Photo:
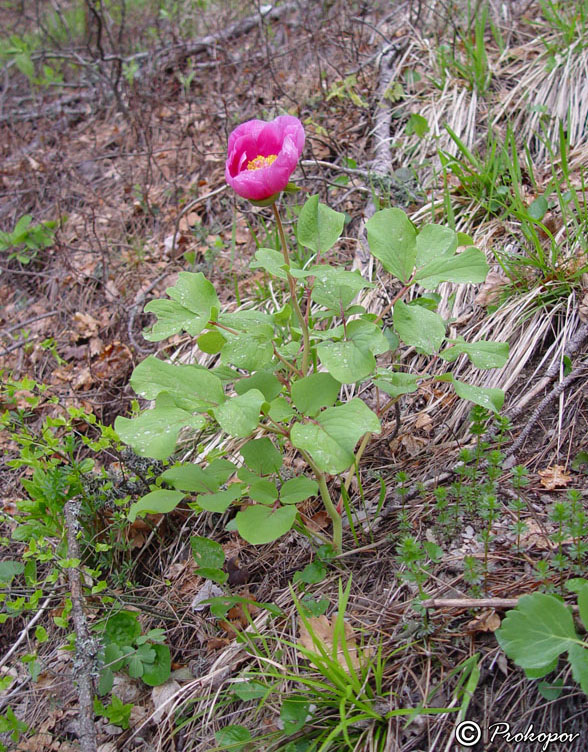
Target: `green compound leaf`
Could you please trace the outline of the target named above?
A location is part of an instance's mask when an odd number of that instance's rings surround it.
[[[105,644],[114,644],[119,648],[132,645],[134,641],[141,633],[141,627],[135,613],[127,611],[120,611],[109,618],[106,623],[104,630],[104,640]]]
[[[473,402],[496,413],[499,413],[504,403],[505,395],[503,390],[492,388],[471,386],[452,377],[451,379],[457,395],[462,398]]]
[[[326,368],[330,375],[340,383],[349,384],[365,379],[373,372],[376,366],[375,356],[369,351],[357,346],[353,341],[344,341],[342,342],[323,342],[317,345],[316,351],[322,365]]]
[[[258,371],[251,376],[237,380],[234,385],[235,393],[242,394],[251,389],[257,389],[262,392],[267,402],[270,402],[279,395],[282,389],[282,385],[274,374],[268,371]]]
[[[208,538],[200,536],[190,536],[190,543],[193,556],[198,568],[206,568],[219,569],[223,567],[225,559],[224,550],[220,544]]]
[[[249,441],[241,447],[240,452],[246,464],[251,470],[260,475],[265,475],[277,472],[281,468],[283,460],[281,455],[268,437],[264,437],[259,439],[254,439]]]
[[[212,494],[202,494],[197,497],[196,502],[199,507],[207,511],[223,514],[235,500],[243,495],[243,486],[238,483],[233,483],[228,489],[219,491]]]
[[[130,382],[135,392],[146,399],[155,399],[161,392],[165,392],[172,396],[177,407],[187,410],[196,411],[204,411],[223,402],[224,398],[222,383],[218,377],[205,368],[191,365],[176,365],[160,360],[154,356],[149,356],[134,369]]]
[[[261,407],[265,400],[264,395],[257,389],[251,389],[245,393],[229,399],[213,411],[216,419],[223,430],[231,436],[241,438],[248,437],[257,426],[259,421]]]
[[[354,398],[345,404],[324,410],[313,423],[295,423],[291,430],[291,440],[294,446],[307,452],[321,470],[334,474],[344,472],[354,461],[354,447],[366,432],[379,433],[381,429],[379,418],[360,399]]]
[[[280,500],[282,504],[297,504],[309,498],[318,494],[318,486],[317,482],[305,476],[302,476],[290,479],[283,483],[280,490]]]
[[[146,312],[155,313],[158,319],[151,329],[144,331],[143,336],[149,341],[158,341],[184,330],[193,336],[199,334],[216,315],[219,307],[219,302],[213,285],[200,273],[180,272],[176,285],[165,291],[172,300],[155,300],[148,303],[145,307]]]
[[[297,238],[301,245],[317,253],[323,253],[329,250],[341,236],[344,225],[345,215],[335,211],[326,205],[319,203],[319,195],[310,197],[305,203],[300,213],[297,225]]]
[[[154,408],[146,410],[137,417],[130,419],[119,416],[115,419],[114,428],[121,440],[133,448],[138,455],[161,460],[166,459],[174,452],[179,432],[184,428],[189,427],[199,431],[205,424],[207,419],[200,415],[194,415],[176,406],[173,397],[165,392],[157,397]]]
[[[430,261],[416,273],[415,280],[426,289],[434,289],[442,282],[448,281],[455,283],[475,283],[484,282],[489,269],[484,253],[475,247],[468,247],[458,255],[437,258]]]
[[[395,329],[399,337],[405,344],[415,346],[430,355],[439,350],[445,337],[445,324],[439,315],[418,305],[409,306],[399,300],[394,304],[393,320]]]
[[[140,678],[143,674],[144,669],[143,662],[139,656],[135,655],[131,655],[127,660],[127,668],[130,678]]]
[[[132,504],[128,512],[128,520],[132,524],[138,516],[144,517],[147,514],[164,514],[173,511],[185,496],[183,492],[159,489],[151,492],[142,497],[140,500]]]
[[[215,739],[221,750],[231,750],[231,752],[237,752],[249,743],[251,739],[251,732],[246,728],[239,725],[230,725],[215,732]]]
[[[499,368],[503,367],[507,362],[509,354],[509,345],[505,342],[498,342],[480,341],[469,343],[465,342],[462,337],[457,340],[448,340],[454,344],[440,352],[440,357],[449,362],[453,362],[463,353],[467,354],[472,363],[477,367],[482,369]]]
[[[505,652],[516,664],[525,669],[540,669],[552,663],[556,658],[579,642],[574,626],[573,618],[568,608],[557,597],[540,593],[534,593],[520,597],[516,609],[508,612],[500,627],[495,633],[500,645]]]
[[[372,254],[381,262],[384,269],[405,283],[409,280],[413,270],[417,254],[416,235],[416,230],[404,212],[395,208],[389,208],[377,212],[367,221],[366,226],[369,246]]]
[[[274,541],[290,530],[295,522],[297,511],[295,506],[287,506],[276,509],[260,505],[253,505],[237,513],[236,517],[237,529],[243,539],[253,545],[260,545]]]
[[[379,371],[373,382],[377,388],[393,397],[397,397],[405,394],[414,392],[418,390],[417,375],[401,372],[383,371]]]
[[[317,372],[296,381],[292,385],[291,390],[292,400],[297,410],[307,416],[314,416],[323,407],[328,407],[333,405],[339,395],[341,383],[332,377],[329,373]]]
[[[420,231],[416,239],[416,265],[418,269],[426,264],[440,257],[452,256],[458,248],[458,235],[449,227],[432,224],[424,226]]]
[[[151,687],[158,686],[166,682],[170,676],[171,672],[171,658],[169,646],[161,644],[154,644],[150,646],[155,653],[155,659],[152,664],[143,666],[143,673],[141,678],[144,683]]]

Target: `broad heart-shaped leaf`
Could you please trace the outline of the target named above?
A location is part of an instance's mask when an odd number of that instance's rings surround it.
[[[199,536],[190,536],[190,543],[195,562],[199,568],[202,567],[206,568],[219,569],[224,565],[225,558],[225,554],[221,545],[215,541],[205,537]]]
[[[452,381],[457,395],[461,398],[471,401],[479,405],[496,413],[500,411],[503,405],[505,397],[504,391],[494,388],[480,387],[469,385],[452,377]]]
[[[309,375],[292,383],[291,390],[292,400],[297,410],[303,414],[310,417],[314,416],[322,407],[329,407],[333,405],[339,394],[342,383],[334,379],[329,373],[317,372]]]
[[[272,542],[286,533],[293,525],[296,517],[297,511],[295,506],[286,506],[275,509],[265,506],[255,504],[237,513],[236,517],[237,529],[241,537],[253,546]]]
[[[284,504],[297,504],[317,494],[318,492],[318,486],[317,482],[305,476],[299,476],[288,480],[282,484],[280,491],[280,501]]]
[[[291,430],[291,440],[294,446],[307,452],[321,470],[334,474],[344,472],[354,461],[354,448],[361,437],[368,432],[379,433],[381,429],[380,422],[376,415],[357,397],[344,404],[324,410],[312,423],[295,423]]]
[[[316,350],[321,363],[327,370],[332,377],[341,383],[348,384],[363,380],[373,372],[376,366],[376,361],[374,356],[370,351],[357,346],[354,341],[344,341],[342,342],[322,342],[317,345]]]
[[[272,360],[273,354],[273,327],[265,326],[249,334],[241,334],[236,337],[232,336],[228,337],[221,350],[221,363],[230,365],[250,371],[254,371],[262,368]]]
[[[177,490],[199,493],[207,493],[216,491],[220,485],[226,481],[236,470],[235,466],[227,460],[218,459],[205,468],[192,463],[186,463],[168,469],[160,476],[162,480],[171,485]],[[218,469],[216,463],[222,463]]]
[[[393,318],[394,327],[399,337],[405,344],[417,347],[430,355],[439,350],[445,337],[445,324],[439,315],[418,305],[409,306],[399,299],[394,305]]]
[[[371,253],[381,262],[384,269],[403,282],[408,282],[414,267],[417,252],[416,239],[416,230],[404,212],[396,208],[390,208],[378,211],[366,223],[368,241]]]
[[[213,285],[200,273],[180,272],[176,285],[165,290],[171,300],[153,300],[145,306],[145,311],[155,313],[158,319],[150,331],[144,331],[144,337],[150,341],[158,341],[184,330],[193,335],[199,334],[216,315],[219,307],[219,302]]]
[[[446,226],[430,224],[424,226],[420,231],[416,239],[416,266],[419,268],[439,257],[452,256],[458,248],[458,237],[457,232]]]
[[[169,647],[163,644],[154,644],[150,647],[155,651],[156,656],[153,664],[143,665],[143,673],[141,677],[142,681],[149,686],[159,686],[167,681],[171,672],[171,657]]]
[[[132,504],[128,512],[128,520],[132,524],[138,516],[144,516],[147,514],[164,514],[173,510],[186,495],[182,492],[160,489],[151,492],[142,497],[140,500]]]
[[[319,203],[319,195],[310,197],[305,203],[300,213],[297,226],[297,238],[299,243],[317,253],[323,253],[329,250],[341,236],[343,230],[345,215],[335,211],[326,205]]]
[[[238,483],[233,483],[225,490],[221,490],[211,494],[202,494],[197,497],[196,503],[202,509],[215,513],[224,513],[234,501],[242,496],[243,492],[243,486]]]
[[[487,275],[489,268],[483,252],[474,247],[468,247],[462,252],[453,256],[447,256],[434,259],[416,272],[415,279],[424,289],[434,289],[442,282],[447,281],[457,283],[476,283],[483,282]]]
[[[223,430],[231,436],[241,438],[248,437],[257,426],[259,421],[261,407],[265,400],[264,396],[258,389],[251,389],[245,393],[228,399],[221,405],[213,411],[216,419]]]
[[[393,397],[397,397],[401,395],[414,392],[418,389],[417,376],[413,374],[400,372],[386,371],[379,371],[373,381],[374,385],[382,391]]]
[[[259,439],[253,439],[249,441],[241,447],[240,452],[247,466],[253,471],[260,475],[264,475],[277,472],[282,467],[282,456],[268,437],[263,437]]]
[[[173,398],[165,392],[157,397],[154,408],[146,410],[137,417],[130,419],[118,416],[115,421],[114,428],[121,440],[133,448],[138,455],[161,460],[166,459],[174,452],[180,430],[186,427],[190,427],[197,430],[203,427],[206,421],[202,415],[194,415],[175,406]]]
[[[475,366],[482,369],[499,368],[503,367],[507,363],[509,352],[509,345],[505,342],[500,342],[478,341],[470,343],[464,341],[462,337],[457,340],[450,340],[448,341],[454,343],[440,353],[440,357],[449,362],[454,362],[462,353],[466,353]]]
[[[204,411],[223,402],[224,398],[222,383],[218,377],[205,368],[192,365],[177,365],[168,363],[153,356],[149,356],[134,369],[130,380],[131,386],[138,395],[148,399],[154,399],[162,392],[166,392],[172,396],[177,407],[187,410]]]
[[[282,389],[282,385],[274,374],[268,371],[258,371],[251,376],[237,380],[234,385],[235,393],[242,394],[251,389],[257,389],[262,392],[267,402],[270,402],[279,395]]]
[[[315,265],[308,270],[316,277],[311,296],[314,302],[338,314],[345,310],[362,289],[375,286],[362,277],[359,273],[325,265]]]
[[[569,609],[557,597],[540,593],[534,593],[520,597],[516,609],[508,612],[500,627],[495,633],[500,645],[507,655],[518,665],[525,669],[543,668],[579,641]]]

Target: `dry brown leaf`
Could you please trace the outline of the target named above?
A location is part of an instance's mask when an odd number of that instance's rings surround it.
[[[16,748],[17,752],[46,752],[52,748],[53,736],[48,733],[39,733],[29,739],[25,739],[21,740]]]
[[[430,433],[433,429],[433,422],[430,416],[424,412],[420,412],[415,423],[416,428],[425,432]]]
[[[484,283],[480,288],[475,300],[476,304],[485,307],[492,305],[498,302],[502,288],[509,281],[501,269],[498,270],[492,269],[488,274]]]
[[[501,622],[500,618],[494,609],[486,609],[466,625],[467,632],[495,632],[500,626]]]
[[[100,328],[99,323],[92,315],[79,311],[74,314],[74,319],[76,323],[76,328],[78,333],[81,338],[89,338],[97,336]]]
[[[311,631],[308,630],[301,618],[299,622],[299,645],[309,651],[315,653],[320,653],[313,639],[313,635],[321,644],[327,655],[333,655],[334,647],[334,632],[336,620],[336,615],[330,620],[324,615],[317,617],[311,617],[307,620]],[[354,628],[348,623],[344,621],[344,640],[351,665],[356,669],[360,667],[362,658],[368,656],[368,650],[360,651],[356,645]],[[347,669],[347,662],[343,645],[337,645],[336,657],[342,667]]]
[[[541,478],[540,484],[547,490],[553,490],[558,487],[565,487],[573,478],[565,472],[565,467],[562,465],[553,465],[555,466],[550,466],[544,470],[538,472],[538,474]]]

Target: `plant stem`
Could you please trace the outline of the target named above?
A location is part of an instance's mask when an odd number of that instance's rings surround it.
[[[322,500],[333,525],[333,546],[338,554],[342,553],[342,523],[341,516],[334,505],[327,487],[325,474],[319,469],[308,454],[303,450],[299,450],[303,458],[312,469],[319,486]]]
[[[303,315],[298,302],[296,290],[296,282],[289,272],[290,261],[288,252],[286,239],[284,230],[276,203],[273,203],[272,208],[278,229],[284,258],[286,265],[288,266],[287,275],[290,292],[291,302],[299,322],[303,338],[303,347],[302,372],[305,377],[308,370],[310,351],[310,337],[307,323]]]

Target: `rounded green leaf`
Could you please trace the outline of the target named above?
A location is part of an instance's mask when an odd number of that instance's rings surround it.
[[[288,480],[282,484],[280,491],[280,500],[282,504],[297,504],[309,498],[318,494],[318,486],[317,482],[305,476],[300,476]]]
[[[151,492],[142,497],[139,501],[132,504],[128,512],[128,520],[132,524],[138,516],[144,516],[147,514],[164,514],[174,510],[186,494],[181,492],[168,490],[159,489]]]
[[[261,407],[265,400],[264,395],[257,389],[251,389],[245,393],[229,399],[213,411],[216,419],[223,430],[231,436],[241,438],[248,437],[257,426],[259,422]]]
[[[178,365],[166,362],[153,356],[149,356],[134,369],[130,380],[131,386],[138,395],[148,399],[155,399],[161,392],[165,392],[171,396],[176,406],[186,410],[205,410],[224,401],[224,394],[221,381],[216,375],[204,368],[193,365]]]
[[[137,616],[134,612],[124,611],[119,611],[107,620],[104,631],[104,642],[107,644],[112,643],[119,647],[132,645],[134,641],[141,633],[141,628]]]
[[[415,263],[417,250],[415,229],[405,213],[401,210],[396,208],[389,208],[377,212],[367,221],[366,226],[369,246],[372,254],[381,262],[384,269],[403,282],[407,282],[411,276]]]
[[[158,686],[166,682],[170,676],[171,672],[171,658],[169,646],[161,644],[154,644],[150,646],[156,655],[153,664],[143,666],[143,673],[141,677],[142,681],[149,686]]]
[[[282,389],[282,385],[274,374],[268,371],[258,371],[249,377],[240,379],[235,382],[234,387],[236,394],[243,394],[251,389],[258,389],[264,396],[266,401],[270,402],[279,395]]]
[[[300,213],[297,228],[297,238],[300,244],[312,250],[316,253],[323,253],[329,250],[341,236],[344,225],[345,215],[335,211],[326,205],[319,203],[319,195],[310,197],[305,203]]]
[[[475,247],[469,247],[457,255],[433,259],[417,272],[415,279],[424,289],[434,289],[442,282],[448,281],[455,283],[479,283],[485,281],[489,268],[484,253]]]
[[[231,725],[219,730],[215,734],[216,741],[221,749],[229,749],[233,752],[237,752],[251,740],[251,734],[247,728],[239,725]]]
[[[216,513],[223,513],[227,510],[234,500],[241,497],[243,492],[242,486],[238,483],[233,483],[228,489],[219,491],[212,494],[202,494],[197,497],[196,501],[199,507],[204,510]]]
[[[473,402],[496,413],[500,411],[503,405],[505,397],[504,391],[496,388],[478,387],[470,385],[452,378],[453,384],[457,395],[462,398]]]
[[[445,337],[445,324],[439,315],[418,305],[408,305],[399,300],[394,304],[393,320],[395,329],[399,337],[405,344],[415,346],[430,355],[439,350]]]
[[[266,479],[261,478],[250,484],[248,492],[251,499],[259,503],[266,505],[271,505],[278,499],[278,491],[276,484]]]
[[[352,341],[344,341],[342,342],[323,342],[316,346],[317,354],[322,364],[333,378],[343,384],[349,384],[363,380],[373,373],[376,366],[375,356],[369,351],[358,346]]]
[[[291,529],[296,518],[297,511],[295,506],[286,506],[275,509],[260,505],[252,505],[236,514],[237,529],[242,538],[251,544],[258,545],[271,542],[279,538]]]
[[[414,392],[418,389],[417,376],[413,374],[401,372],[384,371],[378,373],[377,377],[373,380],[374,385],[382,391],[393,397],[397,397],[401,395]]]
[[[215,541],[205,537],[199,536],[190,536],[190,542],[193,556],[197,566],[206,568],[219,569],[224,565],[225,557],[224,551],[221,545]]]
[[[249,441],[241,447],[240,452],[246,464],[251,470],[260,475],[266,475],[277,472],[281,468],[283,460],[281,454],[268,437],[263,437],[259,439],[253,439]]]
[[[456,232],[447,226],[430,224],[424,226],[420,231],[416,239],[416,267],[420,268],[429,262],[444,256],[452,256],[455,252],[458,246],[458,237]]]
[[[339,395],[341,383],[332,377],[329,373],[317,372],[296,381],[292,385],[291,390],[292,400],[298,411],[307,416],[313,416],[323,407],[328,407],[333,405]]]

